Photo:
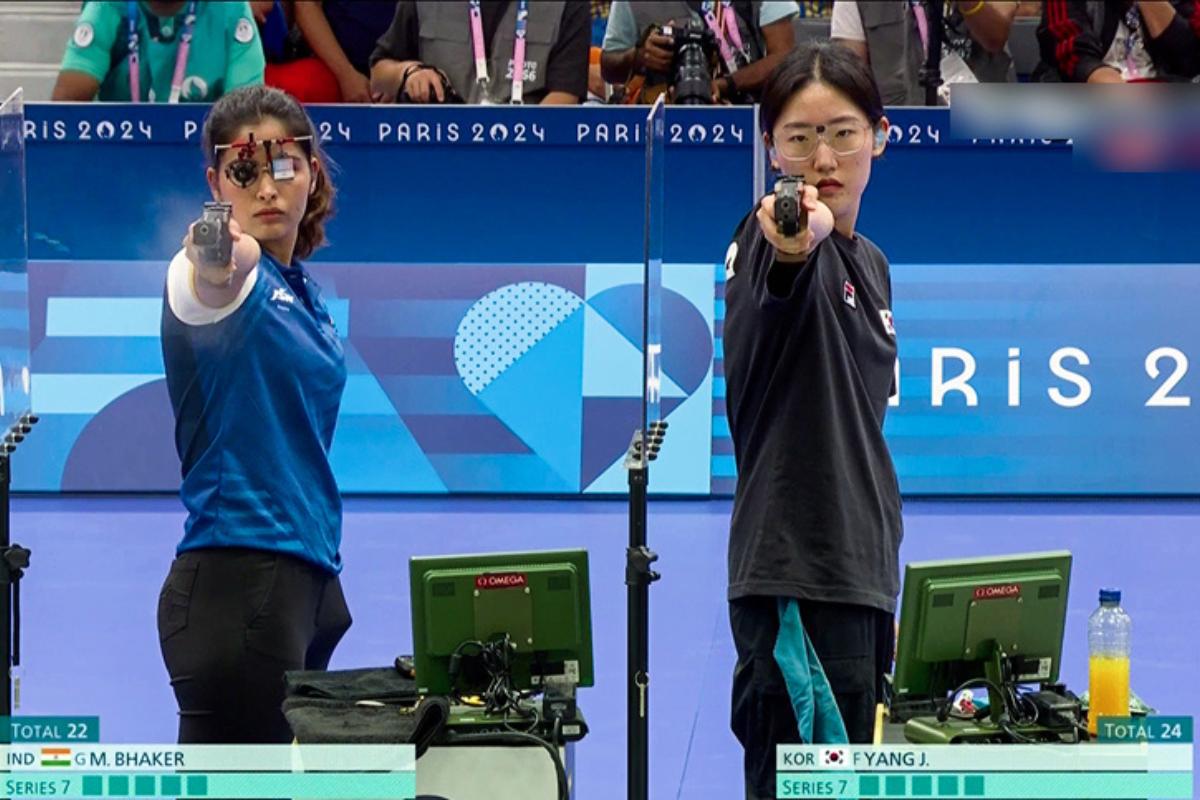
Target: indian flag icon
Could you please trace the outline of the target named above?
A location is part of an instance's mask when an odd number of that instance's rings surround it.
[[[41,750],[41,767],[71,767],[71,749],[63,747],[43,747]]]

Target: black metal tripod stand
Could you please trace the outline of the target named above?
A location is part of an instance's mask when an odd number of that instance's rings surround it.
[[[19,582],[30,562],[30,549],[11,543],[10,518],[11,460],[17,448],[39,419],[26,413],[12,426],[0,444],[0,668],[3,672],[0,696],[0,717],[11,717],[14,705],[14,690],[13,671],[20,663],[20,605]],[[19,682],[16,697],[19,703]]]
[[[647,490],[650,462],[655,460],[662,444],[668,423],[664,421],[649,422],[645,433],[640,429],[635,432],[624,462],[628,473],[629,493],[629,545],[627,550],[626,573],[628,623],[627,668],[627,739],[628,743],[627,770],[629,800],[648,800],[649,736],[649,586],[661,576],[650,568],[659,556],[647,547]]]

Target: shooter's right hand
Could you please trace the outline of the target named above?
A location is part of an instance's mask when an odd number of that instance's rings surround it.
[[[243,277],[256,266],[261,256],[261,246],[254,237],[243,232],[239,224],[232,217],[229,221],[229,229],[232,242],[232,257],[227,265],[215,265],[207,263],[200,257],[199,250],[193,241],[193,231],[195,223],[190,225],[182,243],[185,248],[188,259],[193,265],[197,279],[215,287],[230,287],[235,281],[235,277]]]

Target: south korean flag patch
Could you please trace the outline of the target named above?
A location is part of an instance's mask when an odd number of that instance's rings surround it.
[[[890,336],[895,337],[896,333],[892,311],[885,309],[881,309],[879,313],[884,325],[886,331]]]

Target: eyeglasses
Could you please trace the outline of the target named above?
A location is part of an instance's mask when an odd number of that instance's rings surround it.
[[[859,152],[868,143],[870,127],[857,122],[847,122],[826,126],[796,126],[787,128],[784,136],[774,142],[777,155],[786,160],[801,161],[812,158],[816,152],[819,142],[823,140],[837,156],[849,156]]]
[[[303,145],[306,153],[310,152],[312,136],[289,137],[272,140],[255,140],[254,134],[250,133],[247,140],[221,145],[214,146],[214,154],[217,158],[223,150],[238,149],[237,159],[229,163],[224,170],[225,174],[230,181],[241,188],[247,188],[255,184],[266,167],[254,158],[258,147],[262,145],[273,180],[278,181],[293,180],[302,160],[283,151],[283,145],[290,143],[299,143]],[[278,156],[272,157],[272,148],[278,148]]]

